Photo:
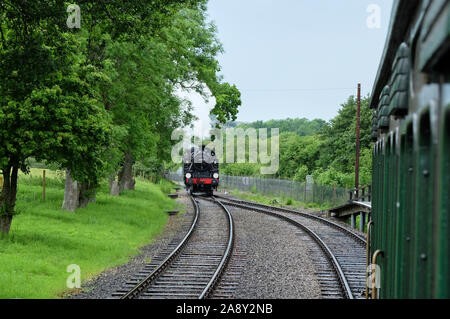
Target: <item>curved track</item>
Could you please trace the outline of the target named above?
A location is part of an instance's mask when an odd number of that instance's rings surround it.
[[[233,252],[234,242],[234,228],[232,216],[225,206],[219,200],[212,198],[225,214],[219,214],[213,211],[201,212],[198,201],[191,195],[191,199],[195,209],[195,213],[192,224],[181,242],[155,267],[148,265],[144,271],[136,275],[130,283],[138,282],[129,289],[118,291],[117,295],[124,299],[142,298],[147,299],[164,299],[168,298],[197,299],[208,298],[214,290],[224,271]]]
[[[287,209],[269,206],[242,200],[234,199],[221,196],[216,196],[222,199],[223,204],[270,215],[284,220],[306,232],[316,243],[316,247],[320,247],[320,252],[315,248],[312,254],[317,267],[317,275],[321,284],[322,294],[323,298],[346,298],[351,299],[358,298],[362,298],[362,294],[365,289],[366,250],[366,240],[361,236],[338,224],[323,218],[306,213]]]

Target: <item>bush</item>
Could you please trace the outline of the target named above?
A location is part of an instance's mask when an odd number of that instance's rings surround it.
[[[275,205],[279,204],[279,203],[278,199],[274,198],[275,199],[271,199],[270,202],[271,205]]]
[[[20,213],[14,220],[9,235],[0,236],[0,298],[58,298],[68,291],[66,281],[68,274],[66,270],[67,266],[74,263],[81,267],[81,279],[85,282],[107,269],[128,262],[130,258],[139,254],[139,248],[151,242],[154,237],[161,233],[168,218],[164,211],[174,209],[176,203],[161,192],[161,186],[138,180],[135,191],[126,191],[117,197],[110,196],[108,184],[105,180],[97,193],[97,202],[89,204],[86,208],[78,209],[73,213],[60,211],[64,193],[63,184],[54,180],[57,176],[56,172],[48,171],[46,201],[41,196],[42,188],[37,177],[38,171],[32,170],[33,177],[20,174],[17,208]],[[169,186],[167,181],[163,187]]]
[[[304,165],[302,165],[297,171],[294,177],[294,181],[304,182],[308,173],[308,167]]]
[[[160,179],[159,183],[158,183],[162,192],[166,194],[170,194],[173,190],[175,186],[176,185],[169,181],[164,179]]]

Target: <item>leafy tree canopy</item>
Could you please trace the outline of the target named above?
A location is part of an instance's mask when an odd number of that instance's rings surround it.
[[[319,119],[309,120],[305,118],[297,118],[293,119],[289,118],[288,119],[280,120],[258,121],[251,123],[244,123],[238,124],[238,127],[247,128],[256,128],[254,129],[265,128],[269,129],[274,128],[280,128],[280,133],[287,132],[291,132],[295,133],[300,136],[309,136],[317,134],[326,124],[326,121]]]

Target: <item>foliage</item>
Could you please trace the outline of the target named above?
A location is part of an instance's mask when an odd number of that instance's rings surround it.
[[[211,94],[216,98],[216,105],[212,111],[220,120],[235,119],[240,101],[240,94],[236,87],[226,83],[222,83],[219,74],[220,68],[215,56],[223,50],[216,37],[216,29],[214,25],[206,22],[206,8],[203,1],[192,2],[185,5],[178,5],[158,17],[165,23],[155,26],[150,23],[148,31],[136,37],[120,37],[121,41],[106,38],[105,51],[101,56],[104,60],[105,71],[111,80],[102,89],[105,106],[112,113],[114,124],[126,132],[117,141],[116,146],[122,154],[126,152],[148,172],[161,173],[164,161],[169,161],[172,143],[171,134],[174,129],[191,124],[194,119],[190,102],[179,98],[176,93],[180,90],[194,90],[206,98]],[[108,162],[114,162],[110,156]],[[122,164],[118,160],[117,165]]]
[[[48,170],[46,202],[41,199],[42,186],[37,184],[37,178],[21,175],[17,206],[22,213],[16,217],[9,236],[0,239],[0,298],[60,298],[67,290],[66,281],[69,274],[66,270],[68,265],[76,263],[81,269],[81,278],[84,282],[96,276],[104,270],[124,263],[139,253],[139,248],[146,244],[161,232],[167,220],[167,215],[163,212],[174,208],[174,202],[168,198],[158,185],[137,180],[136,192],[125,192],[121,197],[111,197],[105,181],[97,195],[97,202],[79,210],[74,214],[61,214],[60,209],[64,188],[62,181]],[[31,174],[42,176],[39,171]]]
[[[239,123],[236,127],[245,128],[269,128],[280,127],[280,165],[278,173],[271,177],[300,181],[304,181],[307,175],[312,175],[317,184],[333,186],[350,187],[354,186],[355,154],[356,143],[355,139],[356,125],[356,100],[352,95],[346,103],[342,104],[337,116],[327,123],[320,120],[308,121],[304,119],[275,120],[264,122],[260,121],[248,124]],[[371,179],[372,158],[370,137],[372,112],[369,108],[369,98],[367,97],[361,100],[361,141],[360,164],[360,185],[370,184]],[[221,164],[222,173],[235,176],[259,176],[261,164],[247,164]],[[299,125],[297,129],[290,125]],[[234,126],[227,123],[228,128]]]
[[[318,163],[320,170],[316,171],[314,175],[323,183],[330,185],[336,183],[341,186],[347,185],[354,186],[355,157],[356,141],[355,137],[356,127],[356,100],[352,95],[345,104],[343,104],[338,114],[323,130],[321,134],[323,142]],[[361,123],[360,130],[361,134],[360,147],[360,185],[367,184],[371,182],[371,142],[370,138],[371,134],[371,130],[372,112],[369,107],[369,97],[361,99]]]
[[[298,180],[304,180],[308,174],[310,174],[316,169],[322,143],[319,135],[311,136],[299,136],[294,133],[289,133],[287,134],[282,134],[280,140],[280,163],[279,176],[290,179],[294,178]]]
[[[255,176],[259,174],[259,165],[255,164],[247,163],[237,164],[239,163],[233,163],[235,164],[231,164],[221,165],[222,168],[220,169],[221,173],[225,175],[236,176]]]
[[[17,187],[16,182],[18,169],[28,172],[29,158],[70,171],[71,177],[93,192],[102,177],[113,175],[126,159],[138,160],[146,167],[155,172],[162,172],[162,161],[169,159],[172,142],[170,136],[173,129],[190,124],[194,118],[191,105],[177,96],[178,90],[195,90],[206,98],[211,96],[217,100],[212,112],[220,121],[235,120],[241,100],[239,90],[233,85],[222,82],[217,56],[223,49],[216,36],[216,27],[207,21],[207,0],[109,1],[77,1],[82,13],[82,29],[70,29],[66,26],[67,2],[37,0],[33,1],[0,1],[0,169],[5,178],[5,187],[0,198],[0,205],[7,215],[12,215],[15,206]]]
[[[102,82],[103,75],[92,65],[87,62],[86,57],[78,51],[82,44],[75,35],[66,32],[60,17],[65,16],[63,4],[45,1],[30,2],[0,3],[1,33],[0,62],[0,169],[4,176],[5,186],[0,197],[0,205],[4,207],[8,214],[13,214],[16,198],[18,169],[27,172],[27,158],[33,157],[40,161],[44,160],[53,163],[57,163],[70,170],[75,178],[81,181],[90,180],[93,185],[97,184],[98,171],[104,167],[100,153],[109,143],[111,131],[110,118],[99,101],[96,83]]]
[[[250,128],[256,128],[254,129],[265,128],[270,129],[274,128],[278,128],[282,132],[289,133],[287,132],[295,133],[300,136],[311,136],[316,134],[326,125],[326,121],[319,119],[309,120],[305,118],[297,118],[293,119],[289,118],[284,120],[270,120],[265,122],[263,121],[258,121],[251,123],[241,123],[236,126],[241,127],[245,129]],[[269,135],[270,137],[270,130]]]
[[[163,193],[167,195],[168,194],[172,193],[174,189],[174,185],[175,186],[172,182],[165,179],[160,179],[157,184]]]
[[[301,181],[301,182],[305,181],[306,178],[308,174],[308,170],[309,170],[307,166],[305,165],[301,165],[297,170],[294,177],[294,181]]]

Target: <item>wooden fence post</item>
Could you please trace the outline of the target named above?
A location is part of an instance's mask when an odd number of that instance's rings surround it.
[[[316,186],[315,182],[315,180],[312,186],[312,203],[315,203],[315,184]]]
[[[307,184],[307,180],[305,178],[304,191],[304,203],[306,203],[306,195],[307,189],[306,188]]]
[[[334,183],[333,188],[333,207],[336,203],[336,187],[337,187],[336,183]]]
[[[47,199],[46,198],[46,188],[45,190],[46,186],[46,170],[43,170],[43,200]]]

